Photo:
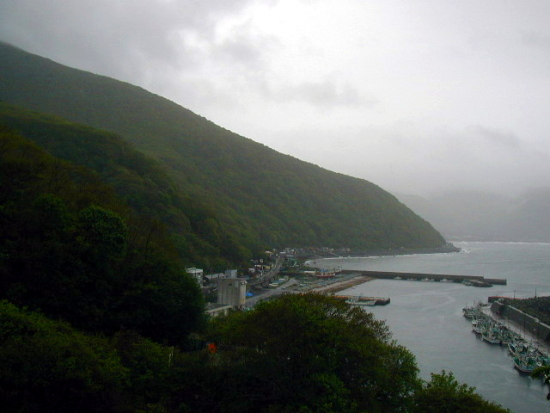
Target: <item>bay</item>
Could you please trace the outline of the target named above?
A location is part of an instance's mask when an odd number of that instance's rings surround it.
[[[348,270],[370,270],[461,275],[480,275],[489,278],[507,278],[507,284],[485,288],[468,287],[461,284],[399,280],[374,280],[341,292],[343,294],[370,296],[391,297],[391,303],[384,307],[369,307],[367,311],[372,311],[378,319],[385,320],[397,342],[405,346],[415,355],[423,379],[428,380],[431,372],[451,371],[459,381],[475,387],[478,393],[487,399],[498,403],[514,412],[550,411],[550,402],[546,401],[547,388],[541,382],[519,374],[512,366],[512,361],[505,347],[491,345],[481,340],[472,332],[470,322],[463,317],[462,308],[480,301],[486,303],[488,296],[499,295],[519,298],[550,295],[550,243],[512,243],[460,242],[454,244],[462,249],[460,253],[358,258],[342,258],[317,261],[318,266],[340,266]]]

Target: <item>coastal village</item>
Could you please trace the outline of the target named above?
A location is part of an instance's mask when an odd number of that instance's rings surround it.
[[[338,256],[337,253],[350,252],[349,249],[334,250],[329,248],[292,249],[288,248],[280,252],[265,251],[270,260],[255,260],[246,275],[238,275],[236,270],[227,270],[223,273],[218,273],[205,275],[203,270],[192,267],[185,270],[194,277],[201,287],[206,297],[210,297],[207,311],[210,316],[223,314],[232,309],[242,309],[252,308],[258,301],[286,293],[296,293],[313,292],[332,295],[342,299],[353,305],[368,306],[390,304],[390,297],[370,297],[343,295],[337,293],[374,279],[412,280],[426,282],[461,283],[467,286],[488,287],[497,284],[506,285],[506,279],[487,279],[481,276],[407,273],[374,271],[348,271],[337,265],[327,267],[310,258],[315,257],[324,258]]]
[[[295,249],[271,255],[272,260],[268,262],[257,261],[246,276],[238,276],[236,270],[229,270],[222,274],[203,275],[202,270],[194,268],[187,269],[203,287],[206,295],[216,292],[216,302],[209,303],[207,312],[213,317],[233,309],[245,310],[253,308],[256,303],[284,294],[312,292],[331,295],[355,306],[389,305],[392,297],[374,297],[343,295],[337,293],[377,278],[423,282],[460,283],[466,286],[479,287],[490,287],[494,285],[506,285],[506,279],[488,279],[478,276],[438,274],[421,274],[373,271],[345,271],[340,266],[324,267],[314,260],[303,260],[304,256],[308,257],[308,253],[302,250],[301,261],[297,256]],[[471,321],[472,329],[476,336],[491,345],[506,346],[513,362],[513,366],[522,374],[530,375],[538,367],[550,366],[550,326],[511,305],[510,300],[500,297],[488,296],[488,303],[464,307],[463,312],[464,317]],[[544,375],[541,380],[549,380]]]

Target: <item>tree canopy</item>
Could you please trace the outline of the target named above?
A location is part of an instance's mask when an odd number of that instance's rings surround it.
[[[212,321],[207,337],[211,345],[187,351],[178,346],[165,346],[144,338],[134,331],[124,329],[109,337],[77,331],[65,322],[48,319],[43,315],[20,309],[6,301],[0,301],[0,401],[6,411],[31,412],[56,411],[113,412],[243,412],[318,412],[333,413],[364,412],[479,412],[506,413],[505,409],[484,400],[471,387],[457,382],[451,374],[433,375],[431,382],[423,383],[418,377],[414,356],[404,348],[393,343],[386,325],[369,314],[342,301],[319,295],[292,295],[266,302],[249,312],[236,312]]]
[[[203,354],[202,362],[191,366],[193,372],[181,386],[185,402],[192,412],[406,412],[440,411],[444,412],[481,411],[505,413],[505,409],[484,400],[471,387],[457,383],[452,375],[434,375],[431,382],[425,383],[418,376],[418,369],[414,356],[405,348],[392,341],[390,332],[384,322],[375,319],[372,314],[336,298],[317,294],[290,294],[268,301],[263,301],[251,311],[231,313],[224,317],[212,320],[206,339],[213,344],[210,353]],[[435,408],[431,407],[434,400],[439,400]]]
[[[479,394],[475,393],[475,388],[458,382],[452,373],[443,371],[439,374],[432,373],[430,382],[426,383],[422,390],[415,394],[412,412],[425,413],[499,413],[506,412],[507,410],[492,402],[483,399]]]
[[[132,329],[161,342],[182,343],[191,332],[200,331],[205,321],[204,300],[198,285],[186,272],[177,252],[166,232],[159,229],[146,217],[134,214],[96,174],[53,157],[29,141],[5,129],[0,129],[0,296],[19,305],[39,310],[52,317],[61,317],[81,329],[112,334],[122,328]]]
[[[221,224],[213,208],[195,198],[184,195],[167,175],[159,163],[137,151],[120,137],[111,133],[72,123],[54,116],[28,111],[2,103],[0,103],[0,122],[37,144],[55,157],[86,168],[96,173],[98,178],[115,191],[117,197],[137,214],[156,220],[168,230],[181,257],[190,266],[199,266],[211,271],[222,271],[229,267],[248,265],[252,253]]]

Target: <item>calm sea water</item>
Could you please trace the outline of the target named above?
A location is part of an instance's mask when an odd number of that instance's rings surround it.
[[[479,275],[491,278],[506,278],[507,286],[494,286],[490,288],[479,288],[464,286],[460,284],[393,280],[375,280],[341,292],[356,295],[390,297],[392,302],[386,307],[368,307],[378,318],[386,321],[396,340],[414,353],[423,378],[428,380],[431,372],[452,371],[458,380],[475,387],[482,396],[518,413],[550,412],[550,402],[546,401],[547,388],[541,382],[519,374],[512,366],[512,361],[505,347],[491,345],[478,338],[471,330],[470,322],[462,316],[462,308],[479,301],[486,302],[489,295],[502,295],[512,297],[550,296],[550,243],[487,243],[462,242],[454,244],[463,250],[459,253],[383,257],[330,259],[330,265],[341,265],[344,269],[394,271],[446,274]]]

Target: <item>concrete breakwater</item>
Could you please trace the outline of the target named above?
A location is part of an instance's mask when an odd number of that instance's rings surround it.
[[[486,278],[482,276],[462,275],[437,274],[421,273],[398,272],[380,271],[355,271],[342,270],[342,273],[355,273],[359,272],[361,275],[374,278],[385,279],[394,279],[435,281],[438,282],[453,282],[457,283],[468,282],[475,286],[507,285],[507,279]]]
[[[391,300],[389,297],[370,297],[359,295],[361,296],[347,295],[334,295],[335,298],[341,299],[353,305],[379,306],[384,305],[388,305]]]
[[[491,303],[491,312],[497,316],[501,320],[508,320],[514,323],[519,331],[527,334],[538,340],[540,340],[547,343],[550,342],[550,326],[542,322],[537,318],[530,315],[512,306],[504,304],[498,300]]]
[[[373,279],[372,277],[357,275],[356,277],[341,280],[335,279],[334,282],[327,284],[314,286],[309,290],[316,293],[332,294],[364,283],[369,281]],[[358,272],[354,271],[353,272],[349,272],[349,274],[355,274]]]

